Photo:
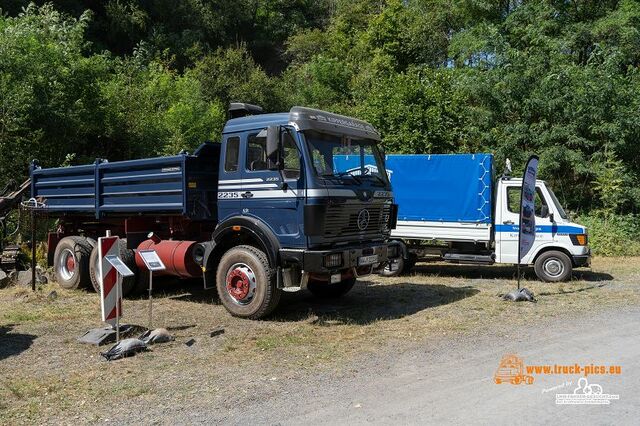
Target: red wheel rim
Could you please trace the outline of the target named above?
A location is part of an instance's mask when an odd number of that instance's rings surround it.
[[[68,271],[72,273],[74,272],[75,268],[75,260],[73,256],[68,256],[66,260],[66,266]]]
[[[252,270],[246,264],[234,264],[228,271],[226,275],[226,289],[233,302],[240,305],[245,305],[251,302],[254,296],[256,287],[256,277]]]

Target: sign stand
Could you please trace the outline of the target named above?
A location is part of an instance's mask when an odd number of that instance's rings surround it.
[[[119,259],[119,237],[115,236],[111,236],[111,231],[107,230],[106,236],[98,239],[99,271],[99,275],[101,288],[102,312],[102,320],[114,326],[116,331],[116,341],[120,342],[120,317],[122,314],[122,298],[121,287],[123,276],[131,276],[135,274]]]
[[[81,336],[78,340],[84,343],[90,343],[100,345],[113,341],[114,333],[116,342],[120,342],[120,336],[121,332],[125,332],[131,328],[130,326],[120,326],[120,317],[122,314],[122,302],[121,285],[123,277],[129,277],[135,275],[119,257],[119,238],[116,236],[111,236],[111,232],[107,231],[105,237],[98,238],[98,254],[99,258],[98,269],[98,277],[100,285],[102,320],[110,325],[110,327],[93,329],[88,331],[85,335]]]
[[[104,257],[118,273],[122,277],[129,277],[135,275],[120,258],[116,255],[108,255]],[[120,340],[120,303],[116,303],[116,341],[119,342]],[[120,289],[120,285],[116,285],[116,299],[121,301]]]
[[[138,253],[142,259],[146,266],[149,272],[149,324],[148,329],[151,330],[152,328],[152,297],[153,275],[153,271],[162,271],[166,269],[166,268],[162,261],[155,250],[149,249],[151,250],[138,250]]]

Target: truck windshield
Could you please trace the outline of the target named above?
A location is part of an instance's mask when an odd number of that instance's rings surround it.
[[[547,188],[555,205],[558,212],[563,219],[568,219],[568,216],[552,189],[548,186]]]
[[[304,132],[307,145],[314,169],[318,175],[327,178],[338,178],[349,177],[359,183],[365,180],[370,180],[378,185],[385,186],[389,183],[381,155],[375,141],[366,139],[353,139],[343,136],[330,135],[311,130]]]

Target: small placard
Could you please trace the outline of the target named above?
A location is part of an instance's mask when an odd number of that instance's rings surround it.
[[[155,250],[139,250],[138,253],[144,262],[147,267],[149,271],[158,271],[165,270],[166,268]]]
[[[124,277],[127,277],[135,275],[133,271],[131,271],[123,261],[116,255],[108,255],[104,257],[117,271],[120,274]]]

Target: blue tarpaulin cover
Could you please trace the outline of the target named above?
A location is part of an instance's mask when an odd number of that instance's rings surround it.
[[[399,206],[398,220],[458,222],[471,223],[491,223],[492,205],[493,154],[478,153],[480,154],[435,154],[413,155],[386,155],[386,171],[390,178],[394,195],[394,200]],[[357,155],[334,155],[334,167],[338,170],[345,170],[359,167],[361,158]],[[377,171],[373,157],[368,154],[365,158],[365,166],[373,171]]]
[[[386,160],[386,167],[391,179],[395,201],[399,206],[398,220],[434,221],[480,223],[491,223],[492,177],[493,154],[438,154],[436,155],[387,155]]]

